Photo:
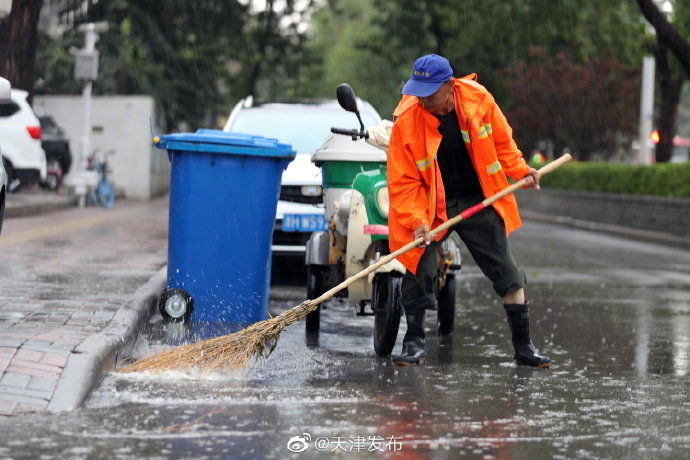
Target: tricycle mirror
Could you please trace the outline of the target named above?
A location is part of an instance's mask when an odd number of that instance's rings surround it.
[[[0,102],[6,102],[10,100],[11,98],[11,86],[9,81],[1,77],[0,78]]]
[[[358,111],[355,94],[351,86],[346,83],[342,83],[337,87],[336,92],[337,99],[342,108],[346,110],[354,113],[358,113]]]

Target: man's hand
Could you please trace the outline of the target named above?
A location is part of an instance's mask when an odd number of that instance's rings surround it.
[[[540,186],[539,184],[541,175],[538,170],[534,169],[535,168],[530,168],[530,173],[524,177],[528,183],[522,188],[533,188],[539,190]]]
[[[413,232],[415,240],[420,237],[424,237],[424,241],[417,247],[421,248],[425,248],[431,244],[432,238],[430,234],[430,229],[429,225],[423,224],[416,228]]]
[[[366,142],[376,147],[384,150],[388,149],[390,139],[393,126],[393,122],[386,120],[382,120],[378,125],[367,129],[368,138],[367,138]]]

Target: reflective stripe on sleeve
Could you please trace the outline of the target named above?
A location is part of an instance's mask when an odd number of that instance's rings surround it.
[[[488,175],[492,175],[496,173],[502,169],[500,162],[498,160],[494,162],[487,166],[487,171]]]
[[[417,166],[420,171],[423,171],[429,168],[430,164],[430,160],[427,158],[426,158],[422,160],[416,160],[415,162]]]

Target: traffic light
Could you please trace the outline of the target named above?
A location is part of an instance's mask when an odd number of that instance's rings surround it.
[[[651,133],[650,138],[654,143],[658,145],[660,141],[660,136],[658,130],[655,130]]]

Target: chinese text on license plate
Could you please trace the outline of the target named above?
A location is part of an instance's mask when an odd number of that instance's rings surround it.
[[[302,215],[298,214],[285,214],[283,218],[282,230],[286,232],[311,232],[325,230],[327,229],[327,223],[323,214],[306,214]]]

